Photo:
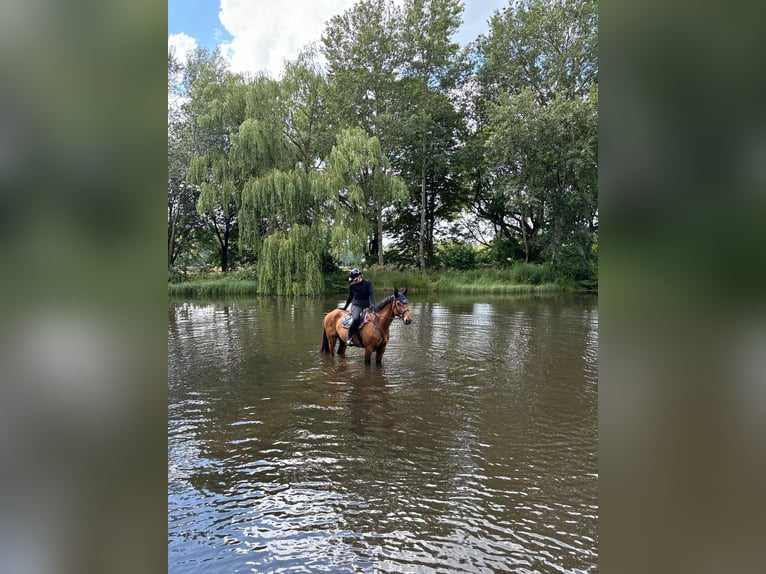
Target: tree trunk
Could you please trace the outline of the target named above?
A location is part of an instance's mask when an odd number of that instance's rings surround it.
[[[376,201],[377,234],[378,250],[378,265],[384,265],[383,246],[383,234],[382,211],[382,207],[380,201]]]
[[[176,258],[176,232],[178,216],[178,210],[174,208],[173,203],[169,201],[169,211],[170,231],[168,241],[168,270],[170,270]]]
[[[425,155],[426,151],[425,138],[425,132],[422,137],[422,142],[421,151],[422,155],[421,160],[421,190],[420,213],[420,230],[419,249],[420,267],[421,273],[425,274],[425,252],[424,254],[426,228],[425,224],[426,197],[426,159]]]
[[[221,244],[221,266],[222,272],[226,272],[228,268],[228,241],[224,240]]]
[[[170,236],[168,242],[168,271],[172,268],[173,263],[175,259],[174,252],[175,254],[175,238],[176,226],[175,221],[171,221],[171,231]]]
[[[522,214],[522,219],[521,226],[523,243],[524,249],[525,259],[525,263],[529,263],[529,250],[527,238],[526,227],[526,216]]]

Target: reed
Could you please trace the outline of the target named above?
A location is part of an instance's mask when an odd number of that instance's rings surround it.
[[[258,285],[256,281],[250,280],[236,279],[225,277],[213,278],[194,280],[185,282],[168,284],[168,294],[173,297],[220,297],[233,296],[258,295]]]
[[[431,288],[429,275],[424,275],[418,270],[408,268],[402,269],[398,269],[392,266],[384,266],[375,265],[363,271],[364,275],[372,282],[376,290],[390,290],[407,287],[411,291],[429,291]]]
[[[456,276],[449,276],[438,279],[433,285],[433,291],[441,293],[484,294],[511,295],[531,294],[538,295],[550,295],[562,293],[565,289],[561,285],[554,283],[545,283],[537,285],[513,283],[490,277],[469,280]]]

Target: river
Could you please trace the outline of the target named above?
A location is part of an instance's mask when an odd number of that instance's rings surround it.
[[[350,349],[346,358],[320,354],[322,316],[346,299],[240,299],[229,301],[170,301],[168,313],[168,572],[464,572],[567,573],[596,572],[598,553],[598,387],[598,301],[591,297],[421,296],[409,293],[413,323],[394,322],[382,365],[365,366],[361,349]]]

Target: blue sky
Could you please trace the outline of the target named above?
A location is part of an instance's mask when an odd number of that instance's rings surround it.
[[[220,43],[231,41],[232,37],[221,24],[218,18],[221,0],[168,0],[168,35],[184,33],[195,39],[199,45],[212,49]]]
[[[168,28],[169,44],[175,47],[177,55],[198,45],[213,49],[219,46],[223,54],[229,59],[232,70],[238,72],[253,72],[266,71],[277,78],[286,60],[293,59],[301,48],[309,43],[319,41],[325,24],[333,15],[341,13],[354,4],[356,0],[168,0]],[[488,30],[487,21],[495,11],[508,5],[510,0],[464,0],[463,24],[455,39],[463,45]]]

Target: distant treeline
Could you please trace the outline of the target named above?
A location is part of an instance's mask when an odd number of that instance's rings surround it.
[[[309,46],[276,78],[233,74],[219,53],[199,49],[184,55],[168,53],[168,273],[172,284],[215,269],[247,275],[259,294],[323,294],[341,266],[390,265],[424,275],[446,270],[534,270],[543,280],[527,284],[557,283],[595,289],[598,257],[597,118],[598,102],[597,13],[595,0],[536,0],[513,2],[490,18],[487,32],[465,47],[452,41],[461,23],[463,4],[457,0],[406,0],[401,7],[390,0],[363,0],[326,23],[320,45]]]

